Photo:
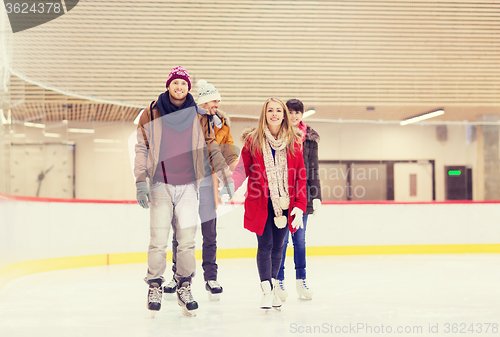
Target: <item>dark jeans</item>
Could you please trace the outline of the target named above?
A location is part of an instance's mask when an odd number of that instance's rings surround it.
[[[257,255],[257,265],[261,282],[267,280],[271,282],[271,278],[276,278],[281,264],[282,255],[285,236],[288,232],[288,226],[282,229],[277,228],[274,222],[275,216],[270,197],[269,199],[268,204],[268,216],[263,234],[261,236],[257,235],[258,244]],[[288,210],[284,210],[283,215],[288,217]]]
[[[306,251],[305,234],[308,216],[306,213],[303,217],[303,223],[304,227],[297,230],[292,236],[293,245],[294,249],[294,259],[296,274],[296,279],[306,279]],[[284,280],[284,266],[286,254],[287,247],[289,239],[289,232],[288,229],[285,238],[281,266],[277,278],[279,280]]]
[[[212,186],[202,186],[199,191],[200,196],[199,211],[200,218],[202,222],[201,227],[203,240],[202,247],[202,265],[204,272],[204,277],[205,281],[212,280],[217,280],[217,271],[218,267],[216,263],[217,242],[216,241],[216,216],[214,194]],[[177,243],[175,233],[174,231],[172,245],[172,260],[173,264],[172,269],[175,274],[176,268]]]

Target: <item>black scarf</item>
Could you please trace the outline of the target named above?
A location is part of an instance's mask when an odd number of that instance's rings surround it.
[[[187,94],[185,102],[179,107],[175,106],[170,100],[169,94],[167,90],[158,97],[156,104],[162,116],[165,116],[177,111],[193,106],[195,107],[197,112],[204,115],[207,114],[208,119],[209,123],[208,132],[209,136],[211,132],[211,123],[214,116],[208,115],[204,109],[199,110],[194,100],[193,96],[189,93]],[[168,125],[168,120],[164,120],[165,121]]]
[[[157,101],[157,105],[159,109],[162,116],[164,116],[176,111],[184,109],[193,106],[197,107],[193,97],[190,93],[187,94],[186,99],[182,105],[178,107],[173,104],[170,100],[168,91],[163,92],[165,93],[160,94]]]

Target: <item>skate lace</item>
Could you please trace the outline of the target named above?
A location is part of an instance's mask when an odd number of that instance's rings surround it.
[[[309,288],[308,287],[305,279],[303,279],[301,283],[303,288],[306,288],[304,289],[309,290]]]
[[[181,300],[185,303],[193,302],[194,300],[193,295],[192,297],[190,285],[187,285],[189,286],[179,288],[178,290]]]
[[[207,282],[211,289],[212,288],[221,288],[221,287],[216,280],[211,280],[207,281]]]
[[[161,303],[162,293],[162,291],[160,287],[150,287],[149,290],[149,302],[154,303]]]
[[[283,290],[284,292],[285,288],[283,280],[278,280],[278,287],[281,289],[279,290]]]
[[[172,279],[167,285],[168,288],[175,288],[177,285],[176,281],[174,280],[176,279]]]

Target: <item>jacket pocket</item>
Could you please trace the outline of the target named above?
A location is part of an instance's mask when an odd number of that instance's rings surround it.
[[[245,201],[244,208],[245,212],[244,213],[244,217],[249,220],[252,221],[253,221],[256,215],[258,206],[258,199],[251,199],[247,198]]]

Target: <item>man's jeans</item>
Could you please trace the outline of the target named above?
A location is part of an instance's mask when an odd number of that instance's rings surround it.
[[[294,258],[296,274],[296,279],[306,279],[306,251],[305,234],[308,216],[306,213],[303,217],[303,228],[299,228],[292,236],[294,251]],[[289,232],[287,226],[287,232],[286,237],[284,243],[282,260],[281,261],[281,266],[277,278],[279,280],[284,280],[284,266],[286,254],[287,247],[289,239]]]
[[[148,269],[146,281],[161,278],[164,282],[163,274],[166,268],[166,251],[170,227],[172,225],[178,242],[177,253],[177,267],[175,278],[178,283],[187,281],[190,282],[195,273],[196,266],[195,257],[195,239],[198,216],[198,193],[195,184],[181,185],[172,185],[159,182],[152,184],[150,191],[152,199],[150,205],[150,243],[148,253]],[[177,220],[173,225],[172,220],[174,213]]]

